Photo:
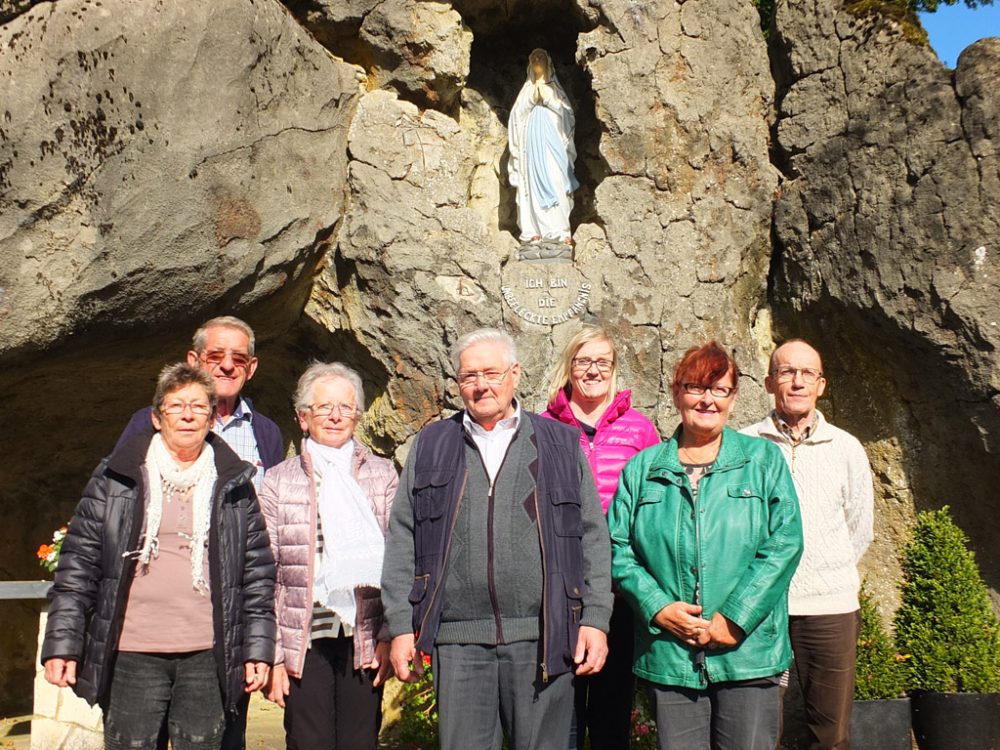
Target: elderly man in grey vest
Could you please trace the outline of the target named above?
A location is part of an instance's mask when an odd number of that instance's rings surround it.
[[[397,677],[414,682],[422,674],[422,654],[432,654],[440,722],[441,750],[500,749],[505,734],[511,750],[566,750],[573,703],[573,674],[594,674],[602,668],[607,652],[606,634],[612,606],[609,535],[592,477],[574,429],[524,411],[514,396],[521,374],[513,340],[503,332],[484,328],[460,338],[451,354],[465,410],[422,429],[410,451],[391,516],[382,583],[384,607],[392,639],[391,660]]]

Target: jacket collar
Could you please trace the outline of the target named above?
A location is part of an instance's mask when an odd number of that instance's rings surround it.
[[[679,439],[683,427],[678,426],[670,439],[661,445],[660,449],[648,469],[648,478],[664,479],[673,483],[678,483],[685,472],[678,455]],[[723,431],[722,442],[718,455],[711,468],[712,473],[730,470],[745,465],[749,460],[739,443],[736,432],[726,426]]]
[[[129,440],[118,449],[112,453],[108,460],[108,468],[117,474],[132,479],[136,484],[140,481],[150,443],[155,432],[152,428],[142,432]],[[213,449],[219,487],[234,479],[239,479],[245,472],[247,481],[252,477],[253,467],[238,456],[221,437],[210,431],[206,437],[206,441]]]
[[[579,422],[572,410],[566,388],[562,388],[558,393],[553,401],[548,404],[547,411],[559,421],[575,427],[579,427]],[[631,407],[631,391],[626,389],[619,392],[605,410],[595,427],[599,428],[613,422],[626,413]]]

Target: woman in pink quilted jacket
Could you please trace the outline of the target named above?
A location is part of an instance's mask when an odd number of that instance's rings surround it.
[[[260,498],[277,567],[275,594],[278,630],[273,672],[265,694],[283,708],[287,749],[336,748],[340,750],[375,750],[381,721],[381,689],[389,673],[389,637],[383,619],[379,586],[385,537],[398,477],[391,461],[375,456],[353,436],[364,407],[362,383],[357,372],[339,363],[311,365],[299,379],[294,404],[304,436],[301,454],[268,470]]]
[[[605,513],[617,489],[620,473],[627,461],[642,450],[659,442],[659,436],[651,421],[631,407],[630,390],[618,390],[618,359],[616,347],[608,334],[600,327],[584,327],[567,344],[549,375],[548,406],[542,415],[579,428],[581,449],[588,458]],[[633,639],[632,613],[624,600],[616,597],[608,638],[609,654],[603,670],[595,675],[577,680],[575,727],[571,730],[570,749],[583,748],[585,736],[589,730],[591,750],[619,750],[629,747],[634,680],[632,675]]]

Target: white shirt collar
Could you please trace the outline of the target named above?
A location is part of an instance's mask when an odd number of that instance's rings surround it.
[[[487,437],[487,438],[500,432],[515,431],[519,425],[521,414],[521,408],[519,402],[514,401],[515,409],[514,413],[511,417],[498,421],[492,430],[487,430],[484,428],[470,416],[466,409],[463,413],[463,424],[469,433],[475,436]]]

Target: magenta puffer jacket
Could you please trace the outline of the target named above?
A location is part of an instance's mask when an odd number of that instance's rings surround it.
[[[277,465],[266,473],[260,497],[260,503],[266,522],[277,570],[275,590],[277,625],[275,664],[283,664],[290,675],[300,679],[309,642],[313,600],[314,563],[317,526],[317,505],[311,458],[303,445],[301,454]],[[391,461],[376,456],[356,440],[352,473],[369,500],[383,533],[387,534],[389,517],[398,482],[398,476]],[[353,632],[355,670],[373,659],[377,640],[389,641],[388,630],[384,623],[380,589],[372,587],[360,587],[356,590],[357,606],[357,622]],[[326,532],[325,544],[336,544],[336,535]]]
[[[644,449],[660,442],[659,435],[650,420],[631,407],[631,391],[625,390],[618,393],[597,423],[593,446],[586,435],[580,430],[580,443],[592,471],[605,515],[618,487],[620,473],[629,459]],[[573,413],[564,388],[541,415],[547,418],[556,420],[580,429],[579,422]]]

